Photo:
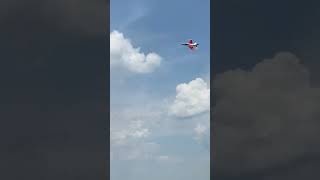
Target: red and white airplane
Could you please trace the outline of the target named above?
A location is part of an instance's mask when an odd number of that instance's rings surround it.
[[[189,43],[184,43],[180,45],[188,46],[191,50],[195,50],[199,44],[195,42],[194,43],[192,39],[191,39],[187,42]]]

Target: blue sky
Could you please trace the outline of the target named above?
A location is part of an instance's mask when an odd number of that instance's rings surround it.
[[[210,91],[209,87],[210,69],[210,0],[192,1],[172,1],[138,0],[134,1],[124,0],[111,0],[111,27],[110,31],[111,75],[111,179],[115,180],[168,179],[193,179],[204,180],[210,178],[210,154],[208,149],[209,139],[209,103]],[[179,44],[192,38],[200,44],[199,50],[193,52]]]

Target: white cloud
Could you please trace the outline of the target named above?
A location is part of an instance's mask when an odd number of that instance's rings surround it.
[[[169,160],[169,156],[163,155],[160,156],[159,157],[158,155],[157,160],[161,161],[165,161]]]
[[[176,164],[181,163],[183,162],[183,158],[179,157],[164,155],[160,155],[154,158],[158,163],[164,163],[168,165],[169,164]]]
[[[131,149],[130,151],[126,151],[127,155],[126,157],[121,157],[124,158],[126,160],[134,160],[138,159],[143,160],[150,160],[154,159],[155,155],[159,150],[159,145],[155,143],[151,142],[145,142],[137,144],[130,146],[125,147],[125,149],[130,148],[128,149],[132,148]]]
[[[193,138],[207,150],[210,150],[210,124],[209,117],[206,123],[197,123],[196,127],[194,129],[195,137]]]
[[[195,139],[200,141],[200,139],[201,141],[203,137],[207,132],[208,127],[207,129],[207,127],[201,124],[197,124],[197,125],[194,129],[196,135]]]
[[[173,103],[170,107],[170,112],[174,115],[178,117],[189,117],[205,112],[209,111],[210,107],[210,89],[208,85],[203,79],[199,78],[193,80],[187,84],[186,83],[180,84],[176,87],[176,90],[177,94],[175,99]]]
[[[113,160],[153,160],[157,158],[160,147],[160,145],[156,143],[152,142],[142,141],[136,141],[130,140],[132,141],[129,141],[125,144],[115,146],[111,144],[112,156]]]
[[[141,120],[132,120],[127,126],[115,129],[111,129],[110,138],[111,136],[111,141],[110,146],[111,144],[112,158],[115,160],[150,160],[154,158],[159,148],[159,145],[153,142],[147,140],[151,133],[149,128],[145,126],[145,122]]]
[[[143,125],[143,121],[139,120],[135,120],[137,121],[132,121],[128,128],[120,130],[111,130],[111,144],[114,145],[122,145],[126,144],[131,141],[140,139],[145,138],[147,138],[150,134],[150,133],[149,129],[144,127]]]
[[[149,73],[153,72],[156,68],[160,66],[162,59],[163,58],[156,53],[152,52],[148,54],[143,54],[145,53],[140,52],[140,48],[134,48],[130,40],[125,38],[123,34],[117,31],[114,31],[110,33],[110,62],[111,68],[115,68],[116,67],[120,68],[124,68],[134,73]]]

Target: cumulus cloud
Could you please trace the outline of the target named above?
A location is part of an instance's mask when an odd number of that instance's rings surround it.
[[[197,140],[201,140],[206,133],[207,131],[207,127],[201,124],[197,124],[197,125],[194,129],[196,135],[195,139]]]
[[[149,129],[143,126],[143,121],[139,120],[136,120],[131,122],[128,128],[120,130],[111,130],[111,144],[114,145],[122,145],[127,143],[132,140],[145,138],[149,136],[150,132]]]
[[[272,59],[266,59],[259,63],[251,71],[237,70],[228,71],[217,76],[214,80],[214,92],[213,97],[215,105],[213,109],[214,125],[214,153],[215,173],[226,176],[231,176],[239,174],[247,174],[256,175],[261,174],[266,177],[270,175],[270,179],[276,179],[269,170],[271,169],[282,170],[287,173],[290,168],[292,162],[298,162],[292,166],[296,169],[303,165],[298,160],[313,155],[320,156],[320,120],[319,122],[320,114],[318,108],[320,104],[320,89],[311,87],[309,80],[309,72],[300,62],[299,58],[290,53],[280,53],[275,55]]]
[[[124,68],[134,73],[149,73],[153,72],[156,68],[160,66],[162,59],[162,57],[156,53],[152,52],[148,54],[143,54],[145,53],[140,52],[140,48],[134,48],[130,40],[126,38],[125,38],[123,34],[117,31],[114,31],[110,33],[110,62],[111,68]]]
[[[152,160],[158,162],[172,162],[176,160],[176,159],[167,155],[160,155],[160,144],[156,143],[149,140],[148,139],[150,135],[150,130],[142,125],[142,121],[135,121],[130,124],[127,130],[122,130],[118,131],[112,130],[111,133],[111,150],[110,156],[112,160],[128,160],[126,161],[135,160]]]
[[[207,83],[202,79],[200,78],[196,78],[198,79],[193,80],[187,84],[186,83],[180,84],[176,87],[176,92],[177,94],[175,99],[173,103],[170,107],[169,109],[172,114],[178,117],[189,117],[205,112],[209,111],[210,107],[210,90]]]
[[[110,147],[111,145],[110,151],[112,152],[111,156],[112,160],[150,160],[155,159],[159,150],[160,146],[156,143],[148,141],[148,136],[149,137],[151,133],[150,129],[146,126],[144,121],[140,120],[132,120],[127,126],[115,129],[111,127],[110,140],[111,138]]]
[[[198,123],[197,124],[194,129],[194,133],[195,133],[194,139],[207,150],[210,150],[210,123],[208,118],[208,122],[206,124]]]

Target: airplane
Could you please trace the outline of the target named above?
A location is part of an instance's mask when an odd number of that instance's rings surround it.
[[[189,43],[183,43],[180,45],[188,46],[191,50],[195,50],[197,48],[199,44],[195,42],[194,43],[192,39],[191,39],[187,42]]]

